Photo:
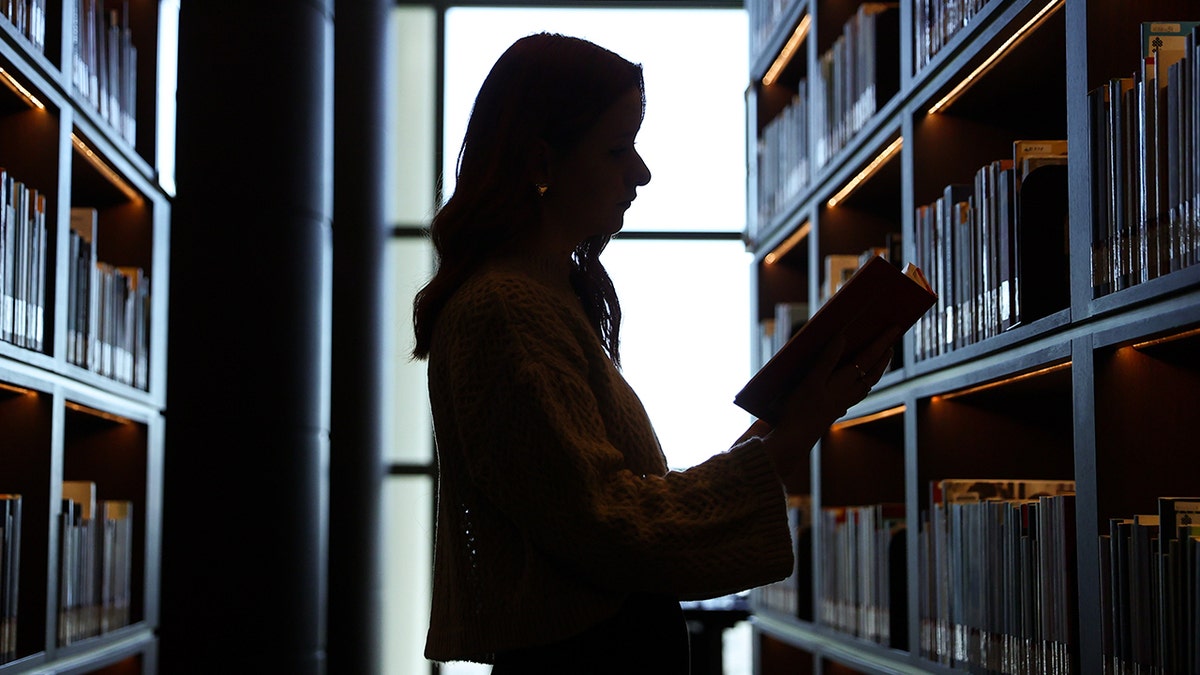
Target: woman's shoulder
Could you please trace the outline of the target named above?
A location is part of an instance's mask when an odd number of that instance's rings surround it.
[[[479,270],[468,278],[451,297],[439,317],[434,339],[441,349],[481,349],[488,352],[508,348],[539,352],[580,354],[584,343],[593,341],[592,332],[578,300],[570,293],[564,294],[552,286],[521,271],[500,267],[487,267]]]
[[[469,298],[480,298],[489,301],[519,304],[526,302],[533,302],[540,306],[575,305],[579,302],[570,284],[568,271],[552,271],[543,265],[526,261],[502,259],[483,265],[470,276],[460,289],[460,295]]]
[[[489,265],[479,269],[465,280],[452,299],[461,302],[482,302],[490,304],[518,305],[527,303],[544,304],[551,289],[540,281],[520,271],[500,266]]]
[[[472,317],[478,320],[490,320],[498,318],[521,321],[526,320],[541,322],[560,320],[566,315],[581,311],[577,300],[567,284],[560,288],[521,269],[503,265],[489,265],[482,267],[465,280],[449,300],[443,311],[446,315]]]

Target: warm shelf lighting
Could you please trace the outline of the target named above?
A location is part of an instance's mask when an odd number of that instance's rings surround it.
[[[34,395],[37,393],[33,390],[6,383],[0,383],[0,390],[2,390],[24,395]]]
[[[85,414],[121,424],[133,424],[131,419],[108,412],[99,410],[80,404],[68,401],[64,405],[68,408]]]
[[[2,81],[13,91],[23,98],[34,108],[40,110],[45,110],[45,105],[30,91],[19,82],[10,74],[2,68],[0,68],[0,81]]]
[[[931,397],[932,402],[951,399],[978,392],[1012,384],[1019,381],[1044,375],[1070,367],[1072,362],[1068,361],[1038,370],[956,391]]]
[[[896,407],[880,411],[872,414],[859,417],[836,423],[831,426],[831,431],[837,431],[864,424],[895,416],[903,413],[906,408],[903,404]]]
[[[116,187],[133,201],[140,202],[142,198],[126,181],[76,135],[72,133],[71,138],[75,147],[85,159]]]
[[[782,71],[791,60],[794,54],[803,42],[810,28],[812,16],[806,13],[803,17],[775,60],[769,68],[762,79],[762,84],[767,87],[774,84]]]
[[[1053,13],[1057,9],[1064,5],[1065,0],[1052,0],[1033,17],[1029,21],[1006,40],[986,59],[973,71],[961,81],[948,93],[928,110],[928,114],[932,115],[951,104],[969,88],[979,78],[998,62],[1009,50],[1017,45]]]
[[[1130,345],[1134,349],[1139,350],[1166,343],[1172,342],[1176,340],[1200,336],[1200,328],[1144,341]]]
[[[826,206],[832,208],[845,199],[864,182],[880,169],[888,161],[903,148],[903,137],[898,137],[861,171],[849,181],[832,197],[827,201]]]
[[[803,240],[811,232],[811,221],[805,221],[798,229],[773,250],[764,257],[764,264],[770,265],[775,263]]]

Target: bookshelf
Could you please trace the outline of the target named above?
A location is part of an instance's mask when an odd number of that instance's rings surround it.
[[[1104,107],[1097,92],[1118,78],[1140,79],[1143,23],[1199,20],[1190,3],[1059,0],[916,1],[885,4],[840,0],[749,0],[751,68],[747,90],[748,196],[747,240],[752,251],[758,366],[781,344],[776,319],[799,307],[818,308],[837,281],[836,265],[866,254],[916,263],[939,279],[946,303],[905,335],[891,367],[867,399],[847,412],[813,450],[802,522],[797,572],[783,583],[751,594],[757,673],[1016,672],[1022,667],[1084,673],[1177,665],[1196,636],[1179,633],[1196,606],[1195,582],[1169,594],[1122,592],[1160,564],[1193,565],[1186,539],[1171,545],[1173,528],[1153,528],[1161,496],[1200,496],[1192,417],[1200,405],[1200,273],[1195,246],[1197,70],[1200,54],[1190,54],[1158,98],[1118,96],[1123,105]],[[932,487],[947,479],[1068,481],[1074,491],[1034,503],[1022,522],[1020,499],[1001,499],[1015,515],[966,516],[984,509],[941,504]],[[1114,553],[1115,521],[1137,517],[1148,525],[1149,540],[1169,555]],[[1069,162],[1051,153],[1023,175],[1017,141],[1065,141]],[[1182,118],[1163,135],[1106,132],[1112,114],[1135,120]],[[887,505],[890,538],[857,525],[871,520],[851,510]],[[934,535],[957,532],[934,515],[959,513],[962,540],[940,541]],[[975,604],[956,608],[938,593],[943,583]],[[871,543],[850,546],[845,535],[858,532]],[[1109,165],[1117,147],[1130,163]],[[938,568],[939,555],[966,562]],[[1142,160],[1163,147],[1161,164]],[[1004,550],[1002,532],[1019,538]]]
[[[0,673],[156,673],[165,389],[167,266],[172,180],[158,158],[173,136],[160,137],[158,83],[172,60],[160,48],[177,17],[177,3],[148,0],[18,0],[0,7],[0,172],[6,177],[0,236],[0,493],[20,498],[0,500],[1,578]]]

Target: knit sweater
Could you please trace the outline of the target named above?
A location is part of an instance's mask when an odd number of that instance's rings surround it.
[[[554,642],[576,634],[615,613],[628,593],[638,591],[669,594],[685,600],[716,597],[783,579],[794,569],[784,489],[758,439],[751,439],[685,471],[669,471],[653,427],[639,399],[607,355],[565,277],[542,265],[500,264],[476,273],[454,294],[437,318],[429,353],[428,384],[437,448],[439,474],[431,616],[425,654],[433,661],[490,661],[497,651]]]

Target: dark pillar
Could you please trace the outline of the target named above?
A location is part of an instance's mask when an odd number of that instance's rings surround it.
[[[178,99],[178,193],[172,221],[163,542],[160,671],[171,674],[249,672],[301,675],[325,673],[332,278],[332,0],[208,0],[181,3]]]
[[[380,671],[381,596],[379,566],[380,491],[384,480],[381,395],[386,359],[383,346],[382,295],[385,252],[384,176],[385,124],[384,68],[386,25],[390,0],[350,0],[336,3],[335,41],[334,158],[333,355],[330,514],[329,672],[369,675]]]

